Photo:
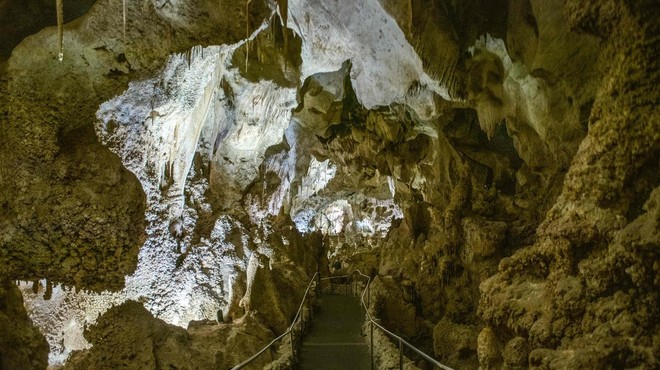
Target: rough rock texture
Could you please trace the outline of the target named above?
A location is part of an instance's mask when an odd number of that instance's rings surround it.
[[[248,315],[235,324],[222,324],[193,322],[187,330],[154,318],[142,305],[134,301],[127,301],[121,305],[111,308],[97,322],[86,331],[85,335],[93,345],[90,351],[75,352],[63,369],[195,369],[228,368],[241,361],[243,354],[257,351],[268,338],[268,330],[259,323],[252,315]],[[270,361],[269,356],[263,356],[255,365],[262,366]]]
[[[566,9],[574,26],[606,38],[604,74],[589,120],[589,133],[581,145],[566,176],[561,195],[538,230],[538,242],[500,262],[498,274],[482,284],[481,316],[500,334],[499,339],[504,342],[514,335],[526,337],[532,350],[529,356],[529,366],[545,368],[581,368],[657,366],[658,303],[658,150],[660,142],[657,110],[653,106],[657,100],[658,62],[654,54],[658,49],[657,32],[657,7],[650,2],[640,2],[633,5],[623,2],[604,2],[584,4],[569,2]]]
[[[652,1],[440,0],[333,2],[317,1],[245,2],[192,0],[129,2],[127,37],[123,40],[120,2],[103,0],[65,27],[65,62],[55,62],[55,30],[50,27],[22,41],[0,68],[3,85],[0,186],[0,258],[12,279],[38,280],[34,292],[21,283],[28,311],[51,343],[51,363],[62,363],[71,350],[81,350],[72,361],[86,367],[102,366],[104,353],[123,352],[106,360],[118,364],[133,354],[152,369],[160,360],[184,368],[229,366],[258,348],[239,339],[243,329],[265,341],[286,329],[307,280],[315,270],[328,273],[332,262],[341,261],[341,272],[364,271],[374,277],[372,312],[388,327],[452,367],[484,369],[654,367],[658,358],[658,239],[660,131],[658,125],[658,9]],[[144,318],[145,331],[153,332],[152,350],[133,353],[131,345],[145,334],[130,332],[132,316]],[[380,368],[396,366],[396,347],[379,332],[377,357]],[[233,349],[216,353],[205,346],[206,336]],[[221,325],[192,324],[187,331],[170,326],[217,318]],[[424,368],[424,364],[412,355],[405,366]],[[83,327],[98,321],[87,335],[92,347],[82,337]],[[175,359],[164,352],[169,347],[183,353]],[[289,352],[271,366],[286,366]]]
[[[116,289],[123,287],[123,276],[135,270],[138,248],[144,240],[144,196],[134,176],[125,170],[117,157],[98,144],[90,127],[99,104],[122,90],[131,78],[151,73],[160,67],[167,55],[201,42],[231,42],[244,37],[245,18],[237,4],[229,7],[237,16],[230,18],[228,10],[221,17],[216,8],[199,7],[195,4],[147,2],[142,6],[130,3],[126,39],[122,35],[121,2],[98,2],[84,17],[66,25],[64,34],[65,62],[57,63],[54,55],[55,33],[51,27],[29,37],[14,49],[7,65],[8,83],[8,113],[4,128],[3,162],[13,175],[4,179],[2,205],[3,259],[14,277],[28,280],[46,278],[65,284],[93,290]],[[121,268],[92,273],[92,269],[110,263]],[[219,19],[234,25],[221,28],[222,32],[209,32],[210,27],[216,29]],[[107,261],[101,256],[114,256],[116,260]],[[255,9],[257,18],[264,16]],[[181,22],[189,18],[196,22]]]
[[[43,369],[47,367],[48,344],[43,336],[29,318],[23,304],[23,297],[13,281],[2,279],[0,287],[0,329],[0,369],[4,370],[21,369]]]
[[[142,221],[144,196],[133,175],[124,169],[119,159],[95,141],[91,135],[83,130],[77,130],[71,134],[76,138],[76,146],[61,143],[65,148],[49,165],[56,170],[57,185],[42,182],[25,187],[30,191],[6,201],[16,206],[8,211],[3,223],[3,245],[2,262],[11,277],[26,280],[46,279],[91,290],[116,289],[123,286],[123,275],[134,270],[137,262],[137,252],[143,238]],[[22,213],[23,206],[30,210],[29,214]],[[107,240],[99,237],[106,234]]]
[[[0,42],[0,58],[4,58],[9,56],[14,47],[18,45],[25,37],[37,32],[43,27],[56,25],[57,20],[55,3],[46,1],[36,0],[2,0],[0,3],[0,32],[3,36]],[[63,3],[64,22],[68,22],[85,14],[94,2],[93,0],[70,0]]]

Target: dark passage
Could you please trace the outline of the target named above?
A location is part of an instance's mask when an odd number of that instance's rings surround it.
[[[359,298],[348,295],[321,295],[320,300],[320,308],[319,312],[312,322],[312,327],[303,342],[301,358],[301,369],[323,370],[328,369],[336,370],[343,369],[349,370],[370,369],[370,358],[369,351],[366,341],[361,335],[361,327],[364,321],[364,314],[359,303]]]

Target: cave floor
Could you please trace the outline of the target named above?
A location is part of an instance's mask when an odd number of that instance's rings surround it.
[[[311,328],[303,342],[301,357],[301,369],[312,369],[316,370],[331,369],[335,370],[346,369],[370,369],[370,358],[368,346],[361,334],[361,327],[364,322],[364,314],[359,303],[359,298],[347,295],[330,295],[321,295],[319,300],[320,309],[311,323]]]

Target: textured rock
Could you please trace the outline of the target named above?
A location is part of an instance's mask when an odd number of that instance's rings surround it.
[[[450,320],[444,319],[437,323],[433,330],[434,348],[434,353],[442,358],[446,363],[451,364],[460,363],[474,367],[478,364],[477,350],[478,348],[478,339],[476,327],[454,323]]]
[[[76,145],[62,152],[51,165],[56,173],[57,183],[40,182],[26,187],[26,192],[11,200],[10,217],[6,218],[5,231],[0,242],[3,246],[2,262],[7,268],[7,273],[18,279],[31,280],[44,278],[90,290],[117,289],[124,285],[124,275],[134,270],[137,263],[137,251],[143,239],[143,222],[144,196],[133,175],[124,169],[116,156],[108,152],[86,133],[79,133]]]
[[[488,327],[481,330],[477,339],[477,353],[479,361],[480,369],[496,369],[500,367],[502,359],[500,350],[497,339],[492,329]]]
[[[372,282],[372,299],[375,300],[376,311],[376,315],[384,321],[389,323],[389,327],[397,333],[410,337],[415,336],[418,331],[418,323],[416,322],[415,303],[415,297],[409,293],[415,291],[413,286],[407,286],[408,294],[400,290],[392,277],[383,277],[379,276]]]
[[[652,339],[658,331],[656,309],[646,309],[644,302],[656,302],[659,296],[647,288],[657,275],[651,262],[656,260],[652,245],[657,245],[656,191],[651,192],[657,185],[657,167],[658,133],[657,116],[646,103],[652,94],[649,82],[658,76],[657,61],[647,52],[658,45],[648,35],[658,24],[647,19],[651,4],[642,2],[634,7],[622,4],[614,7],[611,2],[586,6],[568,2],[567,9],[581,8],[571,14],[571,21],[587,30],[607,35],[608,39],[604,54],[608,64],[589,121],[589,133],[581,145],[566,176],[562,193],[539,229],[539,242],[517,253],[506,264],[500,263],[500,273],[482,285],[484,293],[479,310],[487,321],[521,334],[526,333],[533,349],[529,358],[531,367],[556,368],[569,368],[613,366],[638,366],[655,363]],[[544,304],[518,308],[515,300],[499,300],[523,288],[543,297]],[[627,341],[634,331],[636,340]]]
[[[22,303],[23,297],[13,281],[2,278],[0,288],[0,329],[0,369],[4,370],[21,369],[43,369],[47,368],[48,350],[48,345],[45,339],[29,318]]]
[[[502,354],[504,361],[504,368],[513,369],[523,369],[528,367],[529,346],[525,338],[521,337],[515,337],[508,342],[503,350]]]
[[[160,320],[154,319],[138,302],[128,301],[107,311],[88,331],[86,335],[93,345],[90,356],[85,356],[84,352],[73,355],[66,367],[75,369],[112,368],[142,369],[146,368],[169,367],[188,369],[192,368],[192,360],[190,354],[190,338],[184,329],[169,325]]]
[[[7,182],[3,212],[9,220],[2,241],[3,249],[11,251],[12,274],[24,279],[49,278],[65,284],[93,290],[118,289],[123,286],[123,276],[135,270],[137,250],[144,239],[144,198],[135,179],[107,149],[97,144],[90,127],[99,104],[122,90],[130,79],[156,71],[170,53],[187,49],[195,43],[236,41],[244,36],[244,17],[239,5],[227,6],[220,15],[216,7],[201,6],[180,2],[161,4],[129,5],[127,35],[123,38],[121,2],[106,2],[97,3],[83,18],[66,25],[64,35],[65,58],[62,64],[54,60],[55,31],[50,27],[28,38],[15,48],[7,66],[8,80],[8,113],[4,134],[7,145],[2,150],[3,162],[15,173]],[[116,275],[106,271],[90,275],[89,267],[106,263],[121,267]],[[33,255],[17,258],[27,250],[26,244],[37,246]],[[263,18],[266,10],[255,7],[255,19]],[[86,252],[75,246],[96,248],[83,262]],[[104,261],[100,255],[114,255],[117,260]],[[226,25],[218,33],[217,23]],[[107,195],[106,202],[99,201]]]
[[[240,362],[245,353],[257,352],[268,337],[268,330],[250,315],[234,324],[192,323],[188,330],[168,324],[155,318],[137,302],[129,301],[110,309],[84,334],[94,346],[89,350],[74,353],[63,369],[159,369],[166,368],[187,369],[228,368]],[[269,356],[263,356],[256,364],[266,364],[269,360]]]
[[[329,273],[329,263],[340,259],[343,271],[364,270],[374,277],[372,309],[384,325],[455,368],[555,368],[652,367],[657,360],[658,188],[657,46],[658,13],[652,1],[444,1],[280,2],[279,14],[273,2],[154,1],[130,5],[126,41],[123,37],[120,2],[98,1],[85,16],[66,25],[64,63],[55,63],[53,27],[23,40],[7,64],[0,62],[2,135],[0,183],[0,258],[13,278],[38,280],[35,291],[21,283],[28,311],[52,345],[50,363],[61,363],[71,350],[85,350],[74,358],[89,367],[102,366],[103,330],[120,351],[141,358],[147,368],[157,367],[156,358],[182,368],[229,366],[259,347],[239,339],[249,331],[263,342],[285,330],[311,272]],[[131,353],[131,341],[146,340],[124,323],[113,324],[120,310],[143,320],[156,339],[147,352]],[[377,334],[377,362],[381,368],[397,366],[396,348],[385,336]],[[92,349],[80,333],[107,310],[128,300],[141,301],[110,310],[88,334]],[[278,352],[272,368],[289,366],[292,353]],[[225,351],[207,347],[202,337],[212,337]],[[162,349],[177,349],[183,356],[170,358]],[[412,357],[404,366],[425,368]],[[219,318],[220,326],[200,321]]]

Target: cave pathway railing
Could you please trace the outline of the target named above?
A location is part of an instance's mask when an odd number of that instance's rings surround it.
[[[371,295],[370,291],[371,281],[371,277],[362,273],[360,270],[355,270],[354,274],[356,274],[360,277],[366,279],[366,286],[362,293],[360,298],[362,307],[364,308],[369,326],[369,333],[371,364],[371,369],[373,370],[375,366],[374,355],[374,328],[378,328],[393,340],[398,343],[399,353],[399,369],[403,369],[404,361],[404,348],[407,347],[429,363],[439,368],[446,370],[453,370],[453,369],[441,363],[425,353],[399,336],[393,333],[384,327],[374,319],[370,312]],[[357,282],[355,285],[355,289],[357,292]],[[367,296],[367,300],[365,303],[365,294]]]
[[[319,276],[319,272],[316,272],[309,282],[297,312],[291,324],[286,331],[274,339],[267,345],[258,352],[246,360],[235,366],[230,370],[238,370],[243,368],[251,363],[270,348],[276,343],[284,338],[288,335],[290,336],[290,341],[292,357],[293,362],[295,358],[295,351],[294,330],[296,325],[300,320],[301,332],[301,336],[303,331],[303,309],[312,285],[316,282],[320,284],[320,280],[317,282]]]
[[[342,283],[337,285],[344,285],[346,294],[350,286],[351,293],[357,295],[358,291],[358,281],[352,277],[358,274],[358,277],[366,280],[366,285],[360,296],[361,305],[365,311],[369,327],[370,355],[371,370],[375,368],[374,353],[374,328],[378,328],[393,340],[398,343],[399,353],[399,369],[403,369],[404,360],[404,347],[408,348],[432,365],[444,370],[455,370],[436,360],[399,336],[390,331],[377,322],[371,314],[369,309],[371,302],[371,277],[362,273],[360,270],[355,270],[352,274],[320,278],[319,272],[315,273],[308,285],[297,312],[291,324],[286,331],[274,339],[267,345],[251,357],[231,369],[232,370],[238,370],[243,368],[248,365],[269,349],[276,343],[288,335],[290,336],[290,341],[292,357],[292,361],[295,361],[295,349],[294,330],[297,323],[300,322],[300,335],[302,336],[304,332],[304,324],[303,309],[312,285],[316,282],[316,288],[322,290],[322,282],[327,281],[331,282],[337,279],[341,279]]]

